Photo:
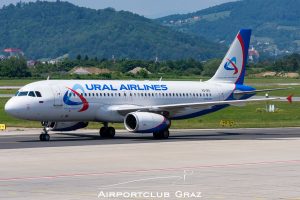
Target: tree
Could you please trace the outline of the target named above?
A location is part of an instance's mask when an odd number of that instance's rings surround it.
[[[6,59],[2,61],[0,61],[0,76],[5,77],[12,77],[10,78],[17,77],[27,77],[31,76],[31,74],[28,70],[26,60],[23,58],[19,58],[11,57],[13,58]]]
[[[202,75],[207,76],[213,76],[217,70],[221,62],[221,60],[219,59],[214,59],[207,61],[204,65]]]

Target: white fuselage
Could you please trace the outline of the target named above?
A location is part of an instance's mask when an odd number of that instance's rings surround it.
[[[218,101],[227,100],[235,89],[235,84],[229,83],[205,82],[183,81],[109,81],[87,80],[47,80],[29,84],[20,89],[19,92],[25,92],[20,96],[13,97],[6,105],[6,109],[11,115],[24,119],[40,121],[87,121],[110,122],[123,122],[125,116],[115,111],[115,107],[121,108],[124,107],[128,108],[133,107],[191,103]],[[194,117],[209,113],[215,111],[216,107],[209,107],[195,109],[191,108],[178,112],[170,113],[169,119],[182,119]],[[29,95],[30,90],[34,92],[39,91],[42,97],[37,97],[36,93]],[[205,114],[201,112],[205,110]]]

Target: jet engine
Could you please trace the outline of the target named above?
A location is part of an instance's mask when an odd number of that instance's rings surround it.
[[[88,122],[43,122],[45,126],[45,123],[46,123],[47,128],[52,131],[71,131],[87,127],[88,123]]]
[[[124,120],[124,124],[126,129],[131,132],[138,133],[151,133],[161,131],[170,127],[170,121],[162,115],[154,113],[144,112],[133,112],[126,115]]]

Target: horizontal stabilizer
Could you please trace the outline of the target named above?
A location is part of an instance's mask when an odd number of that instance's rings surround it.
[[[285,90],[294,89],[292,88],[288,87],[290,88],[281,88],[265,89],[258,90],[242,91],[234,91],[234,94],[253,94],[263,92],[268,92],[272,91]]]

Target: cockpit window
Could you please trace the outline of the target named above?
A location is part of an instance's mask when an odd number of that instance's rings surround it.
[[[28,95],[28,96],[35,97],[35,93],[32,91],[30,91]]]
[[[15,95],[16,96],[18,96],[19,92],[18,90]]]
[[[28,92],[26,91],[22,91],[24,92],[20,92],[19,91],[18,96],[27,96]]]
[[[42,97],[41,93],[39,91],[35,91],[37,97]]]

